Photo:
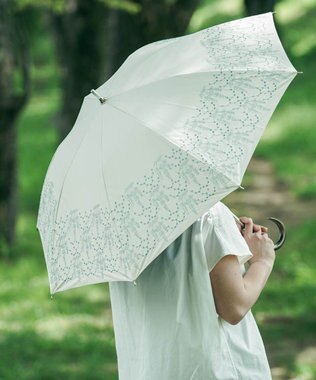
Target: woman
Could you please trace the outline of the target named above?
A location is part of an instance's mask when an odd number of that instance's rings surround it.
[[[141,273],[135,284],[127,282],[113,282],[109,283],[120,380],[231,380],[235,379],[248,380],[268,380],[272,378],[264,347],[257,325],[251,312],[251,308],[258,298],[272,270],[275,258],[273,242],[268,236],[266,228],[253,224],[251,218],[240,218],[245,225],[243,232],[238,228],[231,212],[223,203],[218,202],[185,231]],[[249,266],[246,271],[244,264],[248,261]]]

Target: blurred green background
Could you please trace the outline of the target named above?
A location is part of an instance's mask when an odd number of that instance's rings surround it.
[[[15,68],[12,81],[18,96],[23,95],[23,103],[16,119],[16,142],[18,202],[15,238],[13,244],[0,240],[1,265],[0,270],[0,379],[117,379],[117,366],[108,285],[102,284],[75,289],[50,297],[46,267],[39,235],[35,227],[41,189],[46,171],[53,154],[63,136],[71,118],[65,109],[65,91],[70,91],[67,85],[76,87],[76,83],[63,83],[69,74],[69,67],[77,68],[77,63],[63,62],[63,50],[69,41],[60,47],[61,36],[69,29],[59,27],[64,22],[72,24],[71,18],[66,19],[69,3],[62,1],[21,1],[13,2],[12,12],[16,15],[19,32],[25,36],[28,46],[28,55],[19,54],[20,59],[28,59],[29,88],[25,88],[22,74]],[[227,196],[227,203],[239,214],[251,215],[255,221],[262,220],[263,216],[281,216],[288,227],[288,238],[285,246],[278,254],[274,272],[253,310],[265,344],[274,379],[316,380],[316,274],[315,262],[316,232],[316,130],[313,123],[316,115],[315,99],[316,55],[316,2],[311,0],[281,0],[274,3],[275,17],[280,38],[294,66],[304,73],[295,78],[279,104],[260,143],[244,180],[246,190]],[[246,2],[240,0],[166,1],[160,1],[164,6],[151,6],[151,15],[162,28],[148,31],[145,26],[145,7],[142,1],[109,1],[96,1],[102,9],[101,16],[108,18],[107,29],[90,29],[110,36],[102,46],[102,39],[97,39],[99,53],[106,48],[106,54],[98,71],[99,79],[91,74],[86,81],[90,88],[100,85],[120,64],[128,52],[151,40],[171,37],[182,33],[189,33],[246,15]],[[89,58],[88,54],[81,56],[79,50],[69,48],[68,61],[71,53],[77,61]],[[168,28],[174,16],[184,19],[181,27]],[[72,107],[72,116],[78,111],[78,100]],[[122,52],[115,52],[116,44],[122,44]],[[86,8],[80,16],[81,20],[90,12]],[[95,61],[86,61],[93,72]],[[126,37],[135,32],[136,39],[132,41]],[[87,2],[91,8],[95,2]]]

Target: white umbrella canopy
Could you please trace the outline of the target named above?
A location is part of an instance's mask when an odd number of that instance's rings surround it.
[[[250,159],[273,112],[286,89],[297,73],[287,57],[276,32],[271,12],[214,26],[192,34],[155,42],[142,47],[131,54],[113,76],[95,91],[103,98],[102,102],[92,93],[85,97],[75,124],[70,132],[58,147],[50,163],[42,189],[37,224],[43,247],[48,272],[51,293],[89,284],[111,281],[134,281],[153,260],[201,215],[222,198],[239,187]]]

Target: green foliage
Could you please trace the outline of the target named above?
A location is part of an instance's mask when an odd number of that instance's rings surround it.
[[[284,46],[297,70],[304,72],[295,78],[280,103],[261,142],[256,150],[256,154],[274,161],[279,178],[290,185],[293,192],[301,198],[316,199],[316,146],[315,142],[316,132],[314,125],[316,117],[316,96],[314,88],[314,80],[316,73],[316,68],[314,64],[316,56],[316,44],[311,42],[310,36],[315,36],[314,25],[314,20],[316,16],[316,3],[312,8],[310,2],[306,1],[306,8],[300,5],[300,15],[293,13],[291,7],[294,4],[290,1],[283,1],[279,7],[282,38]]]
[[[287,240],[283,248],[278,252],[274,270],[267,285],[253,309],[268,352],[271,367],[284,368],[284,378],[292,378],[312,380],[316,371],[315,361],[307,353],[312,349],[315,353],[316,309],[316,301],[315,297],[316,286],[315,250],[316,242],[315,227],[316,219],[309,219],[299,226],[289,230]],[[299,377],[302,373],[305,377]]]
[[[142,5],[133,1],[127,0],[97,0],[104,4],[110,8],[125,11],[131,14],[136,14],[140,12],[142,8]]]
[[[63,13],[70,9],[72,5],[72,2],[65,0],[15,0],[17,11],[28,7],[32,7],[44,9],[48,9],[54,12],[59,13]],[[136,14],[141,11],[141,5],[131,0],[97,0],[109,8],[114,9],[125,11],[131,14]],[[93,6],[93,3],[90,5]]]
[[[17,10],[21,10],[25,8],[31,7],[45,9],[49,9],[57,13],[61,13],[65,11],[67,3],[67,0],[15,0],[15,2]]]
[[[2,236],[1,238],[0,236],[0,254],[2,259],[6,259],[10,257],[11,257],[11,250],[9,245]]]

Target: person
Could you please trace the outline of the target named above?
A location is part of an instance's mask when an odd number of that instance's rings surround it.
[[[109,284],[119,376],[119,380],[267,380],[271,379],[271,373],[262,339],[251,309],[263,289],[272,270],[275,258],[273,242],[268,235],[267,228],[254,224],[251,218],[245,217],[240,218],[245,225],[244,231],[238,227],[232,213],[224,203],[218,202],[206,212],[188,228],[147,267],[136,280],[136,285],[131,282],[113,282]],[[244,265],[248,261],[248,270]]]

